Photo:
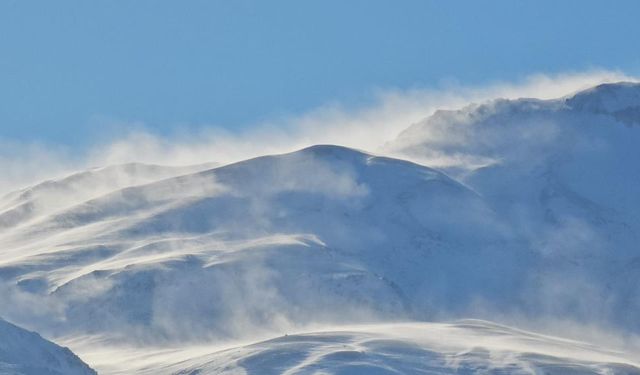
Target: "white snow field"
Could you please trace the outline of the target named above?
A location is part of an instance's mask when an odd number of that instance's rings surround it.
[[[28,331],[0,319],[0,374],[7,375],[89,375],[97,374],[68,349],[56,345],[44,339],[36,333]]]
[[[389,323],[370,325],[339,326],[309,333],[288,334],[255,343],[214,347],[192,346],[145,348],[133,347],[127,348],[99,345],[81,345],[83,357],[94,363],[101,373],[122,374],[179,374],[183,375],[240,374],[536,374],[563,375],[571,374],[632,375],[640,374],[640,363],[631,359],[629,353],[603,349],[587,343],[537,334],[481,320],[464,320],[451,323]]]
[[[367,327],[344,328],[338,331],[328,331],[286,336],[254,344],[219,352],[189,361],[194,364],[176,374],[209,374],[236,373],[289,374],[327,373],[340,374],[474,374],[480,372],[490,374],[640,374],[637,362],[633,363],[617,353],[605,351],[583,343],[534,334],[482,321],[463,321],[455,324],[433,323],[410,323],[386,324]]]
[[[453,111],[440,111],[407,129],[381,151],[415,162],[332,145],[318,145],[287,154],[266,156],[223,166],[164,167],[133,164],[96,169],[21,190],[0,199],[0,316],[70,347],[101,373],[239,372],[262,373],[427,373],[638,373],[631,344],[640,329],[640,84],[606,84],[559,100],[498,100]],[[608,352],[609,343],[592,337],[593,346],[535,335],[489,323],[395,323],[391,322],[443,322],[469,318],[506,322],[529,322],[528,329],[563,320],[573,327],[594,327],[620,337],[620,352]],[[252,344],[288,332],[317,332]],[[240,342],[246,345],[222,352],[218,349]],[[581,336],[567,329],[554,335]]]

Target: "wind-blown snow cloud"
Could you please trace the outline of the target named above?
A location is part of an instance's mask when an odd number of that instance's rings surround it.
[[[90,145],[87,152],[81,155],[72,154],[68,149],[48,145],[24,144],[0,140],[0,169],[3,175],[0,184],[0,194],[49,178],[58,177],[75,170],[104,165],[132,162],[173,165],[199,164],[205,162],[229,163],[265,154],[286,152],[315,144],[336,144],[380,153],[385,143],[394,139],[399,133],[410,125],[430,115],[437,109],[455,109],[472,102],[480,102],[494,98],[534,97],[543,99],[559,97],[603,82],[632,81],[638,80],[619,71],[596,70],[585,72],[551,75],[537,74],[516,82],[498,82],[481,86],[469,86],[450,84],[430,89],[400,90],[382,90],[375,93],[373,102],[365,107],[347,108],[338,104],[324,105],[307,113],[258,124],[239,134],[233,134],[220,128],[202,128],[188,135],[164,136],[155,135],[152,131],[135,130],[118,139]]]

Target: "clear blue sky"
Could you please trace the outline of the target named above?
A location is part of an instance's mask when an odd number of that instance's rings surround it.
[[[619,69],[630,74],[640,74],[640,1],[399,1],[325,1],[171,1],[149,0],[111,1],[54,1],[0,0],[0,139],[83,145],[105,132],[104,128],[111,120],[144,122],[149,129],[160,134],[170,133],[179,125],[217,124],[233,131],[282,114],[300,113],[331,101],[355,106],[366,102],[374,89],[432,87],[450,79],[469,84],[521,78],[531,73],[577,71],[593,68]]]

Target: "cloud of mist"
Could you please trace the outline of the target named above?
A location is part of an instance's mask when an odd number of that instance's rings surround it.
[[[0,183],[0,194],[49,178],[58,177],[76,170],[105,165],[134,162],[168,165],[185,165],[209,162],[228,163],[266,154],[287,152],[314,144],[336,144],[376,152],[384,151],[383,146],[412,124],[430,115],[437,109],[454,109],[472,102],[480,102],[495,98],[537,97],[543,99],[556,98],[601,83],[636,79],[618,71],[596,70],[592,71],[551,75],[536,74],[515,82],[499,82],[478,86],[468,86],[451,83],[434,88],[405,90],[380,90],[374,94],[374,100],[368,105],[350,109],[339,104],[328,104],[303,114],[291,116],[253,125],[246,132],[232,133],[221,128],[202,127],[192,132],[169,136],[161,136],[136,124],[136,129],[115,139],[97,142],[80,154],[73,153],[68,149],[46,145],[28,145],[0,140],[0,168],[4,175]]]

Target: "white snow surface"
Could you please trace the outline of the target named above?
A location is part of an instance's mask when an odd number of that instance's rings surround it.
[[[608,84],[555,100],[498,100],[453,111],[440,111],[405,131],[385,149],[421,164],[333,145],[318,145],[287,154],[260,157],[225,166],[164,167],[133,164],[96,169],[30,187],[0,198],[0,301],[0,316],[66,344],[93,365],[102,363],[98,354],[116,347],[137,348],[145,356],[179,347],[199,348],[180,355],[185,362],[212,352],[211,345],[279,336],[283,332],[311,332],[365,322],[376,323],[374,330],[326,334],[335,345],[377,337],[389,321],[448,321],[472,317],[499,321],[514,316],[523,321],[565,320],[631,336],[640,334],[640,193],[640,84]],[[295,337],[235,348],[243,359],[265,345],[295,349]],[[436,362],[448,357],[449,348],[415,344]],[[211,372],[227,354],[216,353],[198,365]],[[310,333],[309,346],[327,354],[319,334]],[[301,353],[311,364],[325,358]],[[416,343],[400,336],[401,348]],[[416,327],[430,332],[438,323]],[[576,362],[580,366],[599,368],[596,363]],[[161,360],[158,366],[180,370]],[[128,371],[104,368],[105,373]],[[184,362],[183,370],[197,364]]]
[[[97,374],[69,350],[44,339],[36,333],[28,331],[0,319],[0,374],[7,375],[90,375]]]
[[[134,372],[140,374],[210,375],[217,374],[490,374],[533,374],[566,375],[570,374],[633,375],[640,374],[640,364],[627,353],[609,350],[587,343],[538,334],[480,320],[465,320],[449,323],[426,323],[406,322],[332,327],[313,332],[288,334],[258,342],[214,348],[201,347],[146,348],[121,348],[85,345],[83,356],[95,362],[101,373],[125,374]]]

